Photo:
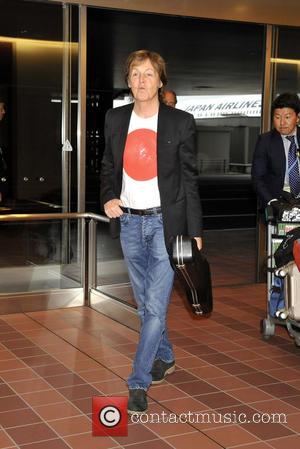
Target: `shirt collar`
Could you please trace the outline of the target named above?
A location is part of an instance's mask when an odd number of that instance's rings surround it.
[[[286,138],[292,136],[296,137],[297,135],[297,130],[296,128],[293,132],[288,135],[282,135],[281,133],[281,137],[283,138]]]

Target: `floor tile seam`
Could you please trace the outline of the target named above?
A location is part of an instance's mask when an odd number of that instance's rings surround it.
[[[58,439],[63,442],[67,444],[62,437],[60,437],[58,433],[49,427],[49,430],[53,431],[56,435],[58,437],[54,438],[51,438],[39,440],[34,440],[28,443],[20,444],[15,441],[13,437],[8,434],[13,441],[14,441],[18,448],[22,448],[26,449],[26,445],[27,446],[37,443],[42,443],[50,441],[54,441]],[[70,449],[72,449],[72,447],[68,445]]]
[[[217,389],[220,391],[224,391],[222,390],[221,390],[213,384],[211,384],[208,380],[198,376],[196,376],[197,378],[190,380],[192,379],[181,381],[174,383],[167,379],[165,381],[168,385],[172,385],[178,388],[178,384],[185,384],[191,382],[196,382],[200,380],[200,381],[204,382]],[[189,372],[191,371],[187,368],[182,371],[186,371],[194,377],[195,377],[195,374],[191,372]],[[225,376],[213,378],[216,379],[226,377],[226,375]],[[225,375],[227,373],[224,371]],[[213,364],[212,367],[214,367]],[[179,372],[177,371],[176,371],[177,373]],[[234,375],[233,377],[235,377]],[[241,388],[243,388],[242,386]]]
[[[257,440],[258,441],[253,441],[250,443],[248,444],[258,443],[265,440],[261,440],[261,439],[258,435],[243,427],[243,424],[233,423],[235,424],[226,424],[222,426],[215,427],[211,429],[207,429],[208,433],[211,430],[219,430],[226,429],[226,427],[231,426],[236,426],[244,432],[245,432],[251,436],[251,437],[255,437]],[[228,448],[226,444],[226,449],[229,449],[230,446],[231,449],[231,446],[230,445]],[[251,449],[251,446],[250,447]]]
[[[193,367],[191,368],[184,368],[184,370],[194,377],[196,377],[197,378],[193,380],[189,380],[185,381],[179,383],[182,383],[191,382],[200,380],[205,382],[218,389],[219,388],[214,385],[209,383],[209,381],[205,378],[201,377],[190,370],[194,369]],[[228,377],[228,373],[224,371],[224,375],[223,375],[219,377],[215,377],[212,379],[217,379],[221,378]],[[214,365],[209,364],[207,367],[207,368],[212,369],[217,367]],[[200,366],[199,368],[201,368]],[[221,371],[223,371],[222,369]],[[226,375],[227,373],[227,377]],[[234,375],[233,377],[235,377]],[[170,381],[169,383],[171,383]]]
[[[123,445],[117,447],[121,449],[134,448],[132,449],[137,448],[139,449],[140,442],[136,442],[136,443],[123,444]],[[146,441],[147,443],[148,441],[152,443],[156,441],[161,441],[164,439],[161,437],[157,437],[159,438],[154,438],[156,439]],[[176,449],[175,446],[171,445],[169,444],[171,443],[166,443],[169,445],[170,449]],[[111,449],[115,449],[113,448],[108,448]],[[144,441],[143,443],[145,443]]]
[[[250,386],[258,388],[258,389],[262,389],[262,387],[268,386],[270,385],[285,384],[285,382],[279,381],[271,382],[260,384],[261,385],[251,383],[241,378],[244,374],[242,374],[235,376],[237,377],[241,380],[248,383]],[[299,393],[300,395],[300,390]],[[247,374],[246,372],[245,374]],[[250,374],[252,374],[251,372]],[[288,385],[287,383],[286,385]]]
[[[221,334],[217,336],[223,341],[228,342],[229,340],[227,336],[223,337]],[[208,336],[215,337],[215,332],[211,331],[205,331],[205,332]],[[255,342],[256,341],[258,340],[261,343],[265,342],[264,341],[258,338],[252,337],[251,336],[251,340]],[[238,340],[236,341],[234,341],[234,343],[239,345],[242,349],[246,348],[239,343],[238,344]],[[241,333],[241,336],[245,337],[244,334]],[[191,336],[190,338],[192,338]],[[267,344],[266,342],[265,344]],[[190,328],[189,329],[190,331]]]
[[[276,378],[279,382],[283,382],[287,383],[288,382],[292,382],[299,381],[299,373],[297,378],[288,379]],[[264,370],[260,371],[267,375],[271,375],[268,373],[273,370],[272,369],[270,370]],[[272,375],[271,377],[273,377]]]
[[[253,321],[261,319],[263,314],[265,313],[264,309],[250,310],[246,307],[238,307],[238,300],[236,306],[232,304],[225,304],[225,305],[228,310],[226,310],[223,304],[222,311],[217,311],[218,316],[216,318],[216,322],[223,318],[224,322],[228,320],[232,322],[227,324],[241,324],[242,322],[238,318],[238,317],[247,315],[249,320]],[[254,327],[248,323],[247,323],[247,326]],[[237,318],[232,318],[234,316]]]
[[[130,448],[134,449],[137,448],[139,449],[139,443],[133,443],[129,444],[123,444],[121,447],[121,449],[125,449]],[[169,444],[171,443],[166,442],[166,443],[170,449],[176,449],[175,446],[171,445]],[[155,440],[151,440],[151,442],[162,441],[162,438],[157,439],[157,437]],[[111,449],[110,447],[109,449]]]
[[[297,416],[298,414],[300,419],[300,409],[296,409],[299,410],[297,412],[293,412],[289,413],[289,417],[290,416],[296,415]],[[300,423],[300,420],[299,421]]]
[[[250,403],[244,404],[250,406],[259,413],[262,414],[267,413],[265,414],[272,415],[276,415],[278,414],[287,416],[291,414],[299,414],[300,416],[300,409],[298,409],[298,412],[289,413],[281,412],[271,412],[259,410],[259,409],[255,407],[255,404],[263,403],[269,401],[277,400],[282,401],[278,398],[273,398],[268,401],[268,400],[257,401]],[[294,408],[297,410],[295,406]],[[291,407],[293,407],[292,405]],[[279,424],[281,424],[280,422]]]
[[[191,399],[198,402],[206,407],[207,408],[202,409],[198,411],[193,411],[193,413],[206,413],[206,412],[211,410],[211,407],[203,403],[197,399],[195,399],[195,397],[189,395],[184,397],[173,399],[168,399],[164,400],[161,402],[159,402],[160,405],[167,408],[166,405],[170,402],[178,399],[179,400],[183,399],[186,400],[191,400]],[[172,411],[172,413],[178,414],[185,413],[183,412],[177,412]],[[152,398],[153,402],[154,401],[156,400]]]
[[[190,346],[184,347],[184,352],[185,351],[189,354],[194,357],[201,358],[199,359],[203,360],[201,356],[214,356],[223,355],[227,356],[227,353],[224,354],[223,352],[215,350],[216,352],[211,353],[203,354],[198,355],[193,353],[189,351],[190,347],[192,350],[192,345],[189,345]],[[222,364],[238,363],[241,363],[246,364],[246,362],[238,359],[234,359],[233,357],[232,361],[226,362]],[[183,349],[183,347],[176,345],[176,343],[173,343],[173,346],[177,347],[179,349]],[[261,356],[257,358],[259,359],[264,358],[269,359],[269,357]],[[241,350],[244,349],[245,351],[245,348],[241,346]],[[205,360],[204,361],[209,364],[210,363]],[[251,361],[254,360],[258,360],[256,359],[251,359]],[[193,346],[197,346],[195,345],[193,345]],[[210,346],[208,345],[207,345],[208,347]]]
[[[21,379],[10,381],[5,381],[7,385],[10,385],[10,383],[16,383],[23,382],[28,380],[29,381],[37,380],[37,378],[41,377],[38,373],[34,372],[31,373],[35,376],[34,377],[27,379]],[[14,371],[18,371],[18,369],[13,369],[15,370],[9,370],[9,372]],[[1,378],[1,374],[2,372],[0,372],[0,376]],[[25,368],[21,368],[19,369],[23,369]],[[6,373],[8,371],[3,372]],[[29,369],[28,366],[27,369]],[[44,379],[43,377],[42,379]]]
[[[72,372],[70,373],[64,373],[52,375],[43,375],[42,379],[45,380],[49,378],[57,378],[63,376],[67,376],[70,374],[75,374],[76,376],[76,373]],[[76,386],[79,385],[84,385],[88,382],[83,380],[85,379],[81,379],[84,381],[81,383],[75,384]],[[53,388],[57,389],[62,387],[57,387],[50,384],[52,387]],[[22,380],[17,380],[19,381],[15,381],[14,383],[22,382]],[[40,374],[36,373],[38,376],[42,376]],[[34,380],[34,378],[32,379],[27,379],[30,380]],[[47,381],[48,383],[50,382],[48,381]],[[80,377],[82,376],[77,376]]]
[[[92,417],[88,416],[89,415],[83,414],[81,411],[81,414],[69,416],[63,417],[64,418],[47,419],[47,423],[62,421],[67,420],[72,420],[74,418],[80,418],[82,417],[87,418],[92,424]]]
[[[230,446],[229,446],[225,449],[238,449],[242,447],[242,449],[247,449],[249,446],[249,449],[252,449],[254,444],[258,442],[250,442],[252,443],[241,444]],[[274,446],[269,445],[268,442],[260,439],[259,442],[262,442],[266,444],[270,449],[274,449]]]
[[[0,431],[2,430],[7,438],[13,442],[14,446],[8,446],[2,449],[8,449],[17,447],[19,449],[19,446],[17,444],[10,435],[6,432],[5,428],[1,428]]]
[[[203,395],[208,396],[220,393],[222,393],[228,396],[234,400],[239,402],[235,405],[238,406],[245,403],[239,399],[238,399],[230,394],[231,393],[226,390],[225,392],[223,389],[218,389],[218,391],[213,392],[203,393]],[[201,398],[202,394],[196,394],[197,398],[199,398],[199,402],[204,403],[202,404],[206,405],[205,403],[201,402]],[[211,385],[213,386],[216,388],[218,388],[214,386],[215,385]],[[194,396],[190,396],[193,398],[194,398]],[[209,405],[208,407],[210,407]]]
[[[46,330],[52,334],[57,335],[53,329],[50,328],[52,327],[46,326],[43,322],[36,318],[31,315],[32,312],[24,312],[24,316],[25,316],[30,320],[31,320],[35,323],[41,328],[39,329],[32,329],[35,330]],[[76,326],[76,323],[70,321],[70,326],[68,329],[74,329],[82,330],[81,327]],[[61,318],[56,318],[58,320],[65,321]],[[66,330],[65,328],[61,329],[59,327],[58,331],[61,330]],[[46,312],[54,312],[50,310]],[[63,311],[65,310],[63,309],[58,309]],[[53,317],[53,321],[55,321],[55,317],[54,319]],[[119,326],[123,326],[119,323],[116,323],[121,325]],[[15,328],[13,328],[16,330],[19,330]]]
[[[125,326],[123,324],[113,320],[101,314],[100,313],[101,318],[101,322],[98,324],[103,326],[103,321],[107,322],[104,329],[111,330],[111,326],[109,323],[110,321],[113,322],[113,327],[122,330],[124,329],[124,327],[130,331],[134,336],[136,332],[136,331]],[[75,328],[75,329],[83,331],[83,327],[82,326],[78,326],[71,320],[66,319],[70,324],[71,325],[67,328],[57,329],[57,331],[62,330],[71,330]],[[43,324],[36,318],[28,314],[26,314],[28,317],[36,322],[41,326],[42,326],[50,332],[55,333],[55,330],[51,329],[52,328],[48,326],[48,327]],[[85,328],[84,332],[85,332],[90,336],[96,337],[92,334],[92,333],[90,333]],[[90,332],[91,332],[95,329],[95,325],[94,324],[90,330]],[[59,309],[57,310],[61,310],[65,313],[65,309]],[[54,312],[50,310],[49,312]],[[98,313],[100,312],[96,312],[94,313]],[[53,321],[55,320],[54,318]],[[121,333],[120,336],[122,335]]]
[[[13,396],[15,396],[15,394],[11,394],[4,396],[0,396],[0,399],[11,398]]]
[[[297,436],[299,436],[299,440],[300,438],[300,430],[296,430],[289,426],[288,423],[288,421],[285,426],[287,429],[288,427],[288,430],[292,431],[293,434]],[[293,415],[289,415],[287,416],[291,416]]]
[[[174,400],[189,399],[187,396],[187,393],[180,391],[179,393],[183,392],[182,393],[184,394],[181,396],[176,396],[176,398],[174,398],[160,399],[160,403],[163,403]],[[152,390],[148,390],[147,395],[154,401],[158,399],[154,397],[153,397],[150,392]]]
[[[266,440],[266,443],[271,445],[272,449],[276,448],[277,446],[272,445],[272,442],[277,443],[278,441],[290,438],[295,438],[293,437],[299,436],[299,432],[298,434],[288,435],[283,436],[274,438],[269,438],[271,439]]]
[[[227,393],[227,391],[232,392],[244,390],[245,388],[249,388],[249,386],[248,385],[244,385],[246,386],[235,388],[233,388],[229,390],[223,390],[223,389],[219,391],[221,391]],[[269,397],[271,398],[267,398],[270,400],[277,399],[272,396]],[[259,388],[253,385],[250,386],[253,387],[257,389]],[[265,392],[263,392],[268,395],[270,394]],[[253,401],[256,402],[260,402],[258,401]]]
[[[238,299],[231,297],[228,295],[229,296],[225,296],[217,298],[217,301],[221,303],[225,306],[240,311],[246,311],[251,313],[251,310],[254,315],[256,315],[256,313],[261,313],[265,311],[265,308],[260,305],[256,305],[243,302],[241,302],[240,298]],[[266,294],[264,299],[266,303],[267,298]]]
[[[283,381],[277,381],[279,382],[272,383],[262,384],[258,386],[257,387],[257,388],[262,389],[263,387],[267,387],[271,385],[275,385],[279,384],[296,390],[296,388]],[[298,397],[298,394],[292,394],[294,395],[290,394],[292,395],[285,396],[288,397],[297,395]],[[299,390],[299,394],[300,396],[300,392]]]
[[[292,405],[290,404],[289,403],[285,401],[285,399],[294,398],[295,398],[295,396],[293,393],[292,395],[284,396],[285,397],[279,396],[281,397],[277,396],[273,396],[271,400],[279,400],[285,402],[289,405]],[[259,389],[264,393],[271,394],[267,392],[262,389],[263,388],[257,387]],[[300,397],[300,394],[299,395]],[[300,409],[299,410],[300,412]]]
[[[6,381],[6,383],[15,393],[17,395],[29,393],[38,393],[43,391],[54,390],[56,390],[48,383],[50,382],[45,381],[45,379],[38,374],[37,373],[37,378],[29,379],[14,381],[8,382],[10,381]],[[17,392],[14,387],[15,384],[18,384],[22,382],[30,382],[35,381],[37,380],[41,381],[40,380],[44,381],[48,384],[49,388],[42,388],[41,390],[27,391],[21,392]],[[17,370],[12,370],[15,371]],[[0,374],[1,376],[1,372]]]
[[[222,369],[222,365],[223,366],[229,365],[236,362],[229,362],[218,365],[213,365],[215,364],[210,363],[203,359],[199,356],[198,358],[201,360],[203,360],[207,364],[209,368],[216,368],[222,370],[220,371],[224,371],[224,376],[221,377],[226,377],[230,375],[231,375],[234,377],[239,377],[240,375],[249,374],[257,374],[261,372],[249,366],[249,368],[251,368],[252,369],[248,372],[243,373],[234,375]],[[201,380],[203,380],[202,378],[196,375],[192,372],[190,371],[195,368],[193,367],[188,367],[183,370],[186,371],[190,374],[197,377]],[[205,381],[206,381],[209,383],[206,379]],[[220,378],[218,377],[217,377],[215,378]]]
[[[24,395],[32,393],[39,393],[39,391],[35,391],[33,392],[27,392],[23,393],[23,395],[16,392],[16,396],[20,398],[21,400],[27,404],[27,406],[34,414],[39,416],[42,421],[47,425],[47,421],[43,418],[42,414],[41,416],[27,400],[26,402],[26,395],[24,398]],[[63,395],[62,396],[62,401],[58,402],[55,402],[55,404],[64,403],[66,402],[73,407],[75,407],[78,411],[80,415],[87,416],[86,414],[81,411],[77,405],[73,403],[70,399]],[[52,387],[48,389],[50,390],[40,390],[43,391],[53,391],[57,393],[62,394],[57,390]],[[19,409],[14,409],[17,410]]]
[[[129,447],[138,444],[149,443],[147,442],[152,443],[157,440],[161,441],[162,439],[164,442],[164,438],[152,430],[152,428],[148,428],[146,425],[142,424],[141,425],[150,432],[153,433],[153,438],[149,438],[149,437],[144,440],[145,439],[139,440],[139,441],[126,444],[127,443],[123,443],[122,446]],[[128,429],[130,432],[130,427]],[[175,446],[171,446],[172,448]]]
[[[234,330],[232,331],[238,332],[243,335],[248,332],[251,331],[256,331],[257,329],[253,326],[246,325],[250,327],[247,329],[236,329],[232,324],[234,323],[229,323],[223,322],[222,325],[225,329]],[[240,325],[241,324],[240,321],[236,320],[236,325]],[[216,320],[212,320],[217,323],[219,322]]]
[[[189,381],[181,382],[178,384],[172,384],[166,380],[167,381],[169,385],[173,385],[177,388],[185,393],[190,398],[194,399],[194,396],[193,396],[187,392],[186,392],[180,388],[180,384],[185,384],[189,382],[193,382],[194,381]],[[224,393],[224,390],[217,387],[212,384],[208,384],[219,390],[218,391],[211,392],[205,393],[202,394],[208,395],[212,395],[218,393],[223,393],[227,394],[227,389]],[[264,393],[270,395],[270,400],[281,400],[284,398],[279,398],[276,396],[271,396],[270,393],[268,393],[263,390],[257,386],[249,384],[252,387],[254,387],[260,390]],[[228,395],[228,396],[232,397],[234,400],[238,400],[242,404],[248,405],[248,403],[243,402],[231,395],[229,390]],[[196,394],[197,398],[200,397],[198,400],[201,402],[201,394]],[[243,387],[239,388],[234,390],[241,390],[245,388],[246,387]],[[286,398],[293,397],[295,396],[293,395],[289,395],[291,396],[286,396]],[[201,379],[199,379],[203,381],[205,380]],[[208,383],[210,382],[205,382]],[[257,402],[259,401],[254,401]]]
[[[188,435],[194,434],[195,432],[199,433],[209,439],[209,440],[214,442],[214,443],[219,445],[221,449],[226,449],[225,447],[221,445],[211,437],[206,434],[201,430],[191,425],[193,424],[190,423],[184,423],[191,427],[194,431],[188,432],[184,432],[180,434],[176,434],[168,435],[161,436],[154,431],[152,427],[150,427],[145,424],[144,424],[146,428],[150,430],[157,435],[162,440],[170,444],[166,439],[167,438],[175,437],[179,436]],[[172,414],[176,414],[177,417],[179,415],[175,412],[171,412]],[[172,447],[174,447],[173,444]],[[175,448],[176,449],[176,445]]]
[[[180,385],[184,385],[189,382],[182,382],[178,384],[172,384],[168,382],[170,386],[171,385],[174,385],[178,389],[187,395],[187,397],[185,398],[194,399],[194,396],[201,396],[201,393],[197,394],[192,393],[195,395],[193,396],[189,393],[185,391],[180,388]],[[222,390],[218,389],[218,391],[209,392],[207,393],[202,393],[206,395],[214,394],[219,392],[223,392]],[[158,401],[154,399],[156,403]],[[205,382],[204,380],[203,382]],[[214,388],[216,388],[215,386]],[[201,402],[200,400],[199,402]]]
[[[179,437],[185,435],[193,435],[197,433],[201,433],[203,434],[198,428],[196,431],[197,432],[193,432],[173,435],[165,436],[163,439],[169,444],[171,444],[170,441],[167,440],[170,438],[174,438]],[[213,440],[215,444],[216,444],[222,449],[226,449],[225,446],[221,445],[221,444],[216,442]],[[208,436],[204,434],[210,441],[212,439],[208,437]],[[201,445],[201,449],[205,449],[206,448]],[[176,449],[177,449],[176,446],[171,445]]]
[[[0,333],[0,341],[3,345],[3,342],[7,342],[8,341],[18,339],[16,338],[10,338],[6,339],[6,337],[3,341],[3,335],[12,334],[17,334],[15,333],[19,334],[19,331],[17,331],[14,329],[11,330],[11,331]]]
[[[56,336],[57,336],[67,343],[77,351],[81,354],[82,354],[88,357],[95,362],[101,367],[106,369],[111,372],[122,380],[123,380],[120,376],[111,369],[105,365],[100,363],[98,360],[96,360],[91,356],[87,353],[79,349],[65,339],[59,336],[53,331],[48,329],[47,327],[43,326],[44,327]],[[78,373],[79,372],[74,371],[67,366],[62,363],[64,362],[62,362],[54,356],[46,351],[45,351],[47,355],[51,356],[52,357],[60,364],[70,370],[70,372],[77,375],[81,377]],[[29,319],[32,319],[34,322],[35,320],[31,317],[29,315]],[[40,348],[40,346],[36,344],[34,345]],[[25,367],[30,368],[30,365]],[[90,383],[86,381],[85,381],[85,383]],[[43,379],[43,377],[39,376],[40,377]],[[1,372],[0,375],[1,377]]]
[[[72,343],[70,342],[64,337],[60,335],[59,334],[59,330],[57,331],[45,326],[46,325],[42,326],[49,331],[49,332],[57,337],[75,349],[83,354],[87,355],[86,353],[77,347]],[[111,349],[111,348],[108,344],[107,346],[107,350]],[[29,318],[33,320],[35,319],[31,317],[30,317]],[[97,337],[93,337],[96,339],[97,341]],[[102,343],[99,343],[99,347],[101,344]],[[121,323],[120,326],[122,326]],[[31,337],[26,337],[29,338]],[[135,343],[134,341],[133,344]],[[127,344],[129,343],[124,343]],[[92,334],[91,336],[93,336]],[[35,344],[37,344],[36,342]],[[91,357],[90,355],[89,357]]]
[[[265,355],[257,353],[257,351],[253,351],[252,349],[245,349],[245,347],[241,346],[237,343],[234,344],[236,344],[241,347],[239,348],[241,349],[236,349],[226,352],[226,354],[229,354],[231,352],[246,350],[251,352],[256,355],[260,357],[257,358],[269,359],[269,357]],[[255,359],[244,360],[242,361],[246,363],[248,361],[257,360],[256,357]],[[242,360],[238,359],[236,360],[240,361]]]
[[[59,402],[63,402],[63,398],[64,399],[68,400],[68,398],[62,394],[63,393],[59,390],[66,388],[73,388],[72,384],[71,386],[64,387],[58,388],[52,388],[54,387],[44,390],[25,391],[20,392],[16,392],[16,395],[22,397],[30,394],[43,393],[51,391],[51,392],[60,393],[63,397],[61,401]],[[85,399],[91,396],[86,396],[79,398],[74,398],[77,399]],[[96,389],[95,387],[92,388]],[[81,386],[81,385],[82,384],[78,385]]]
[[[249,404],[242,403],[239,405],[230,405],[226,407],[220,407],[218,406],[213,408],[213,412],[214,411],[219,414],[223,414],[221,412],[221,410],[227,410],[226,413],[232,413],[236,414],[237,413],[235,409],[239,407],[245,407],[247,410],[247,414],[253,414],[250,416],[253,416],[258,411]],[[242,426],[251,423],[245,422],[247,423],[233,423]],[[240,412],[243,413],[245,412]]]
[[[30,425],[43,423],[47,424],[51,422],[64,420],[65,419],[71,418],[84,417],[88,419],[91,421],[90,417],[89,417],[81,412],[81,414],[69,416],[64,418],[58,418],[49,420],[49,419],[42,418],[39,414],[39,413],[34,410],[33,410],[39,419],[39,421],[29,423],[25,424],[19,424],[11,426],[2,426],[4,430],[5,429],[9,429],[23,427],[30,426]],[[10,410],[13,412],[21,410],[28,410],[28,406],[27,408],[14,410]]]
[[[91,430],[83,432],[82,431],[80,432],[72,433],[68,434],[60,435],[60,437],[63,441],[66,438],[74,436],[78,436],[87,435],[91,435],[92,431],[92,421],[90,424],[90,428]],[[50,429],[54,431],[55,429],[50,425]]]
[[[202,431],[199,429],[195,427],[190,423],[184,423],[186,424],[196,431],[207,437],[210,440],[217,444],[219,444],[214,439],[207,435]],[[163,405],[163,409],[165,409],[170,413],[175,414],[177,417],[178,415],[178,413],[171,410]],[[154,402],[159,405],[161,405],[160,402],[155,399],[153,399],[153,403]],[[227,449],[223,446],[220,446],[220,448]],[[152,429],[152,428],[148,430],[154,431]],[[144,425],[148,428],[148,425],[147,427],[145,423]],[[162,438],[159,436],[158,434],[159,438]],[[179,414],[180,416],[180,413]]]
[[[273,377],[268,374],[269,369],[267,368],[262,368],[256,369],[258,368],[252,368],[254,367],[248,364],[250,363],[243,362],[243,364],[248,366],[257,372],[265,374],[271,376],[269,377]],[[249,362],[253,362],[260,361],[263,359],[266,359],[262,361],[271,360],[270,359],[270,358],[262,356],[256,359],[253,359]],[[285,365],[282,364],[282,368],[277,368],[279,369],[283,369]],[[248,373],[244,373],[242,374],[246,374]],[[253,373],[253,371],[250,372]]]
[[[68,369],[62,362],[58,360],[54,363],[49,363],[38,365],[31,365],[27,363],[26,364],[26,359],[22,359],[26,365],[26,367],[32,369],[36,374],[36,372],[35,368],[39,368],[55,366],[63,366],[63,367]],[[63,374],[62,372],[61,374]]]
[[[257,438],[257,442],[263,441],[259,438],[259,437],[248,430],[241,427],[241,425],[234,423],[236,424],[225,424],[220,426],[220,425],[217,426],[212,428],[210,427],[206,429],[201,430],[196,427],[195,430],[199,432],[203,435],[210,439],[212,441],[217,444],[222,448],[227,449],[227,446],[223,446],[220,442],[215,440],[212,436],[206,433],[206,432],[210,432],[210,430],[223,429],[225,429],[229,426],[227,425],[233,426],[233,425],[237,426],[243,430],[243,431],[248,433],[251,437],[253,437]],[[179,435],[173,435],[176,436],[181,436]]]
[[[5,362],[15,360],[17,359],[17,356],[14,355],[13,357],[13,354],[11,354],[11,357],[3,359],[0,360],[0,362]]]
[[[211,355],[209,354],[203,354],[198,356],[197,357],[205,362],[209,365],[211,365],[215,367],[217,367],[229,365],[236,363],[240,364],[241,365],[245,365],[245,369],[248,366],[250,371],[248,372],[253,372],[253,370],[257,370],[247,363],[245,362],[247,361],[242,361],[238,359],[232,359],[232,361],[228,361],[221,363],[217,364],[213,364],[201,357],[204,356]],[[216,355],[214,356],[225,355],[221,352],[217,354],[211,354],[212,356]],[[260,360],[260,358],[258,359],[253,359],[250,361],[255,360]],[[227,356],[226,353],[225,356]],[[248,371],[244,372],[247,373],[247,372]]]
[[[14,361],[22,362],[21,363],[25,366],[22,366],[17,368],[13,368],[1,369],[0,374],[1,377],[1,373],[4,372],[4,373],[8,371],[13,370],[23,369],[27,367],[28,367],[21,359],[15,358],[17,359],[10,359],[6,362],[9,362],[9,360]]]

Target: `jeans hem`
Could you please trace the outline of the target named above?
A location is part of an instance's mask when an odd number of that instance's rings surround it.
[[[136,385],[138,386],[128,386],[129,391],[130,390],[137,389],[141,389],[145,391],[149,390],[148,389],[148,387],[144,387],[140,386]]]
[[[175,364],[175,358],[173,358],[173,359],[169,361],[167,360],[162,359],[164,358],[158,357],[154,359],[156,360],[154,361],[159,360],[160,360],[164,362],[165,363],[173,363],[174,362]]]

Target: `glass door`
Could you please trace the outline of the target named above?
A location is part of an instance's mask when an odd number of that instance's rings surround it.
[[[78,75],[78,6],[56,3],[16,0],[0,0],[0,161],[0,214],[68,212],[77,210],[77,143]],[[1,294],[12,292],[41,291],[59,287],[68,288],[72,285],[78,287],[80,283],[80,234],[75,223],[52,220],[19,224],[0,222],[0,272]],[[9,272],[17,268],[22,271],[17,283],[7,286]]]
[[[13,0],[9,2],[1,0],[0,30],[0,99],[5,111],[0,122],[0,144],[6,167],[1,179],[2,201],[0,205],[16,212],[40,212],[55,208],[60,209],[63,203],[62,194],[62,162],[64,153],[73,148],[73,155],[76,151],[76,118],[74,121],[75,127],[71,125],[73,115],[77,116],[77,55],[78,51],[77,32],[77,7],[65,6],[58,4]],[[67,123],[62,127],[63,117],[67,117]],[[71,145],[63,145],[67,139]],[[76,30],[76,35],[72,34],[72,30]],[[15,14],[18,10],[17,20]]]

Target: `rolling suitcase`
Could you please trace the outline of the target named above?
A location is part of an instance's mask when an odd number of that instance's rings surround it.
[[[185,236],[179,235],[172,240],[172,262],[181,284],[185,290],[187,301],[191,311],[196,315],[201,315],[208,314],[212,311],[213,305],[211,278],[209,263],[201,251],[198,250],[196,242],[193,238]]]
[[[285,318],[289,318],[290,320],[299,321],[300,323],[300,273],[298,268],[295,262],[291,262],[286,265],[282,267],[278,270],[278,276],[284,278],[284,288],[285,308],[284,310]]]

